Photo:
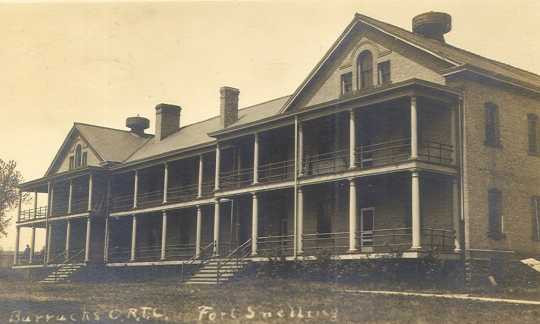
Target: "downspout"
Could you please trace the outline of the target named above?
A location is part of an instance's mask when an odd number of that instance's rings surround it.
[[[298,238],[297,217],[297,212],[298,208],[297,204],[298,196],[298,116],[295,116],[294,125],[294,204],[293,213],[294,223],[293,251],[293,255],[296,260],[297,257],[297,242]]]

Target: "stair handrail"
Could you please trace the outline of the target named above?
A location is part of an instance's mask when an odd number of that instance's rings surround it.
[[[218,259],[217,270],[216,283],[218,286],[221,278],[221,267],[231,262],[232,261],[236,263],[236,266],[239,266],[239,261],[249,255],[249,249],[251,246],[251,239],[249,239],[236,248],[225,257],[225,261],[222,261],[222,259]]]
[[[61,265],[61,267],[69,263],[74,259],[79,256],[84,252],[84,249],[81,249],[79,250],[64,261]]]
[[[212,242],[202,248],[201,249],[199,255],[196,254],[186,261],[181,263],[181,282],[184,282],[184,266],[188,264],[192,265],[195,261],[200,260],[200,265],[204,265],[205,264],[212,258],[212,254],[209,254],[203,253],[210,249],[210,247],[214,247],[215,243],[213,240]]]

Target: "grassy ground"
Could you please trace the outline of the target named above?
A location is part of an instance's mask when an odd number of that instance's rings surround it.
[[[334,291],[345,287],[332,284],[306,282],[291,280],[251,280],[219,287],[198,287],[178,285],[175,280],[159,280],[142,283],[81,283],[46,286],[19,280],[0,279],[0,323],[22,323],[26,315],[31,322],[45,323],[47,314],[51,315],[48,323],[70,322],[103,323],[145,323],[156,322],[197,323],[201,317],[203,323],[332,323],[487,323],[491,322],[506,323],[539,323],[540,306],[532,306],[395,296],[353,295]],[[349,285],[345,288],[366,288]]]

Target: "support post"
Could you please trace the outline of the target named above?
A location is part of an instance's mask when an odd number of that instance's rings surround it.
[[[67,214],[71,214],[72,212],[72,206],[73,188],[73,181],[71,178],[69,181],[68,204]]]
[[[51,258],[51,250],[52,224],[48,224],[47,226],[46,241],[46,249],[45,264],[47,264],[50,262]]]
[[[299,171],[298,176],[302,176],[304,168],[303,165],[304,152],[303,151],[303,127],[301,122],[299,120],[298,125],[298,156],[297,156]]]
[[[34,227],[32,227],[30,249],[29,259],[29,263],[32,264],[33,262],[35,251],[35,238],[36,228]]]
[[[356,149],[356,127],[355,112],[354,110],[350,110],[349,115],[349,168],[353,169],[354,168],[356,167],[356,153],[355,155]]]
[[[457,146],[458,140],[457,136],[458,132],[456,128],[457,123],[456,120],[458,106],[454,105],[450,111],[450,136],[452,149],[451,154],[451,162],[453,165],[457,165]]]
[[[253,183],[256,184],[259,182],[259,134],[255,132],[254,137],[254,155],[253,159],[254,163],[253,170]]]
[[[412,172],[412,177],[411,181],[412,185],[411,189],[412,197],[412,202],[411,206],[412,212],[412,245],[411,249],[416,250],[421,250],[421,225],[420,202],[420,182],[419,173],[416,171]]]
[[[66,228],[66,233],[65,252],[65,256],[66,260],[69,259],[70,242],[71,228],[71,222],[68,218]]]
[[[461,236],[460,215],[459,194],[458,179],[453,177],[452,182],[452,204],[453,222],[453,226],[455,234],[455,252],[461,252]]]
[[[85,254],[84,261],[87,262],[91,261],[90,260],[91,234],[91,220],[90,216],[87,217],[86,228],[86,235]]]
[[[215,171],[215,190],[219,190],[220,186],[220,149],[219,142],[216,146],[216,152]]]
[[[252,249],[251,253],[253,256],[257,255],[258,232],[258,197],[257,193],[253,193],[252,196]]]
[[[168,172],[168,163],[165,163],[164,166],[164,170],[163,189],[163,204],[165,204],[167,203],[168,193],[168,177],[169,179]]]
[[[303,209],[303,190],[302,188],[298,188],[298,211],[297,209],[298,215],[298,221],[297,238],[296,236],[297,242],[297,253],[299,254],[303,254],[303,224],[304,220]]]
[[[166,258],[166,254],[167,232],[167,219],[168,217],[167,212],[164,211],[162,214],[162,228],[161,247],[161,255],[160,259],[163,260],[167,259]]]
[[[18,192],[18,205],[17,220],[20,221],[22,209],[22,192],[20,189]]]
[[[137,208],[138,202],[138,170],[135,170],[134,177],[134,186],[133,207],[134,209]]]
[[[354,179],[350,179],[349,182],[349,252],[357,252],[357,241],[356,237],[357,229],[357,196],[356,183]]]
[[[16,266],[19,262],[19,250],[20,232],[20,227],[18,226],[16,226],[16,231],[15,244],[14,263]]]
[[[132,229],[131,242],[131,246],[130,261],[135,261],[136,257],[136,253],[137,227],[137,217],[138,216],[134,215],[132,217]]]
[[[417,102],[417,98],[413,95],[410,100],[410,120],[411,126],[410,124],[411,132],[411,154],[410,158],[414,160],[418,158],[418,125]]]
[[[202,228],[202,211],[200,206],[198,205],[196,208],[196,236],[195,257],[199,259],[201,252],[201,248]]]
[[[203,154],[199,155],[198,168],[198,184],[197,197],[200,198],[202,197],[203,193],[202,194],[203,178],[203,171],[204,165]]]
[[[109,222],[109,218],[110,217],[106,216],[105,221],[105,234],[104,253],[104,262],[106,263],[108,262],[109,250],[109,242],[110,230],[109,226],[110,226]]]
[[[38,193],[36,190],[34,193],[34,217],[32,218],[37,218],[38,202]]]
[[[93,209],[93,175],[91,174],[89,174],[88,191],[88,212],[91,212]]]
[[[219,254],[219,246],[220,220],[220,204],[219,200],[216,200],[214,204],[214,226],[213,231],[214,231],[213,235],[214,243],[213,252],[214,256],[218,256]]]
[[[49,197],[48,197],[50,201],[49,206],[49,211],[47,217],[52,217],[54,213],[54,186],[52,182],[49,182],[49,186],[48,193]]]

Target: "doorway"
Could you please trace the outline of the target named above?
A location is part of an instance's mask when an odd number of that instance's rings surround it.
[[[375,207],[370,207],[368,208],[362,208],[360,214],[360,231],[361,247],[370,247],[373,245],[374,225]]]

